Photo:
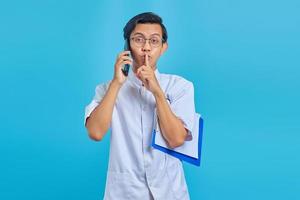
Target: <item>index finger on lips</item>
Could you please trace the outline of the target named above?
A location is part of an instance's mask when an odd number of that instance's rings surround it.
[[[146,54],[145,57],[145,64],[148,68],[149,66],[149,55]]]

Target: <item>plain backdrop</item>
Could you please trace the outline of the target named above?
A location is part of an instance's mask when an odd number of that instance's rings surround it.
[[[300,147],[299,103],[300,73],[300,1],[292,0],[281,1],[261,0],[219,0],[175,1],[167,0],[129,1],[27,0],[13,0],[0,2],[0,195],[0,199],[7,200],[23,199],[42,200],[88,200],[101,199],[104,192],[109,149],[109,133],[101,143],[90,140],[83,125],[84,109],[94,95],[94,90],[97,84],[109,81],[113,75],[113,66],[117,55],[123,48],[122,30],[126,22],[135,15],[147,11],[154,11],[162,17],[169,33],[169,49],[159,62],[158,67],[160,72],[180,75],[194,83],[196,108],[202,115],[205,121],[201,168],[184,164],[186,178],[192,200],[247,199],[300,199],[300,161],[299,157]]]

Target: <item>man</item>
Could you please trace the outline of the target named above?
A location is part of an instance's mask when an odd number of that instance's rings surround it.
[[[175,148],[183,145],[185,141],[192,138],[192,131],[195,110],[194,101],[194,91],[192,83],[178,76],[158,73],[157,62],[167,49],[167,32],[161,18],[156,14],[149,12],[137,15],[128,22],[124,28],[124,38],[128,43],[129,51],[123,51],[117,56],[114,68],[114,77],[109,83],[97,85],[94,100],[86,107],[85,120],[85,125],[91,138],[98,141],[102,139],[110,127],[111,129],[109,164],[104,199],[120,200],[125,199],[142,200],[155,199],[170,200],[178,199],[182,200],[189,199],[189,195],[185,179],[181,161],[174,157],[152,148],[151,144],[155,118],[157,119],[160,131],[170,148]],[[132,68],[127,77],[122,71],[124,64],[130,64]]]

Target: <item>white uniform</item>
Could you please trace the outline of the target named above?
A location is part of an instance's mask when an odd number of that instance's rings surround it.
[[[125,199],[136,200],[146,200],[150,199],[161,200],[184,200],[189,199],[189,195],[182,166],[182,162],[178,159],[162,152],[151,147],[152,133],[154,125],[154,111],[156,107],[156,103],[153,94],[141,85],[142,83],[131,70],[127,79],[119,91],[113,111],[111,126],[110,153],[104,200],[121,200]],[[160,74],[156,68],[155,74],[160,85],[167,99],[174,114],[182,120],[186,129],[191,132],[193,126],[195,109],[194,100],[194,89],[192,83],[178,76],[165,74]],[[85,114],[85,121],[100,102],[108,89],[109,83],[107,84],[101,84],[96,87],[95,96],[91,103],[86,107]]]

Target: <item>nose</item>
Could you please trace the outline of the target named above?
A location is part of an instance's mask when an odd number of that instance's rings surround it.
[[[146,40],[144,46],[143,44],[142,51],[145,52],[149,52],[151,50],[151,46],[150,45],[149,40]]]

